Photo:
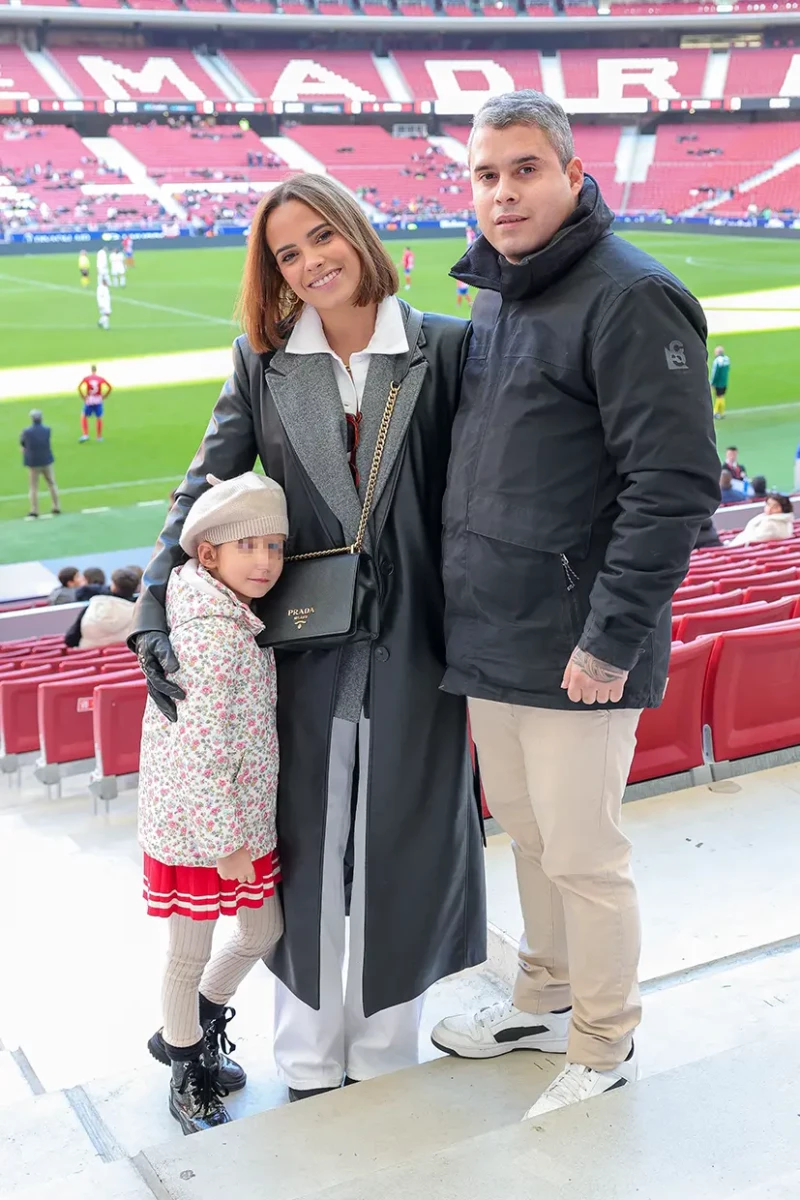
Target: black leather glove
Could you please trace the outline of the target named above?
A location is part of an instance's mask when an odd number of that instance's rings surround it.
[[[178,671],[180,665],[175,655],[167,634],[159,631],[142,632],[135,638],[135,648],[139,663],[147,682],[149,694],[159,709],[168,720],[174,723],[177,719],[177,709],[175,701],[185,699],[185,692],[175,683],[170,681],[165,675]]]

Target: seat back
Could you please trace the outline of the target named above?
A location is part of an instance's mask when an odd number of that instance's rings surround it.
[[[688,613],[707,612],[735,606],[742,603],[744,592],[738,589],[738,591],[699,597],[693,600],[674,602],[672,606],[673,615],[684,615]]]
[[[39,749],[38,690],[41,683],[50,682],[56,677],[55,671],[50,674],[37,672],[16,680],[0,680],[0,743],[4,754],[23,754]],[[81,670],[67,676],[72,679],[81,676]],[[64,679],[64,675],[58,675],[59,682]]]
[[[696,598],[701,596],[713,594],[714,588],[714,582],[710,580],[702,583],[687,585],[683,585],[674,593],[674,600],[679,601],[683,601]]]
[[[762,602],[704,613],[688,614],[681,618],[678,636],[678,640],[685,643],[690,642],[701,636],[714,634],[723,631],[757,626],[792,619],[794,604],[792,597],[769,604]]]
[[[795,597],[800,596],[800,580],[764,585],[759,580],[758,584],[748,588],[745,593],[745,603],[750,603],[758,601],[772,601],[791,596]]]
[[[690,770],[703,764],[702,729],[702,701],[706,672],[714,643],[711,638],[686,645],[674,646],[671,653],[668,684],[664,700],[660,708],[644,710],[637,730],[637,746],[629,777],[629,784]]]
[[[98,773],[102,776],[116,776],[138,772],[142,723],[147,696],[147,686],[144,678],[129,682],[97,685],[94,693],[93,728],[95,754]]]
[[[75,678],[48,682],[39,687],[37,696],[39,740],[43,761],[48,764],[65,763],[94,757],[93,708],[93,694],[100,676],[97,670],[90,675],[84,673]],[[141,678],[137,667],[134,671],[124,670],[103,676],[104,684]]]
[[[703,707],[703,722],[711,731],[714,759],[718,761],[734,760],[800,744],[800,706],[797,699],[797,689],[800,676],[800,621],[794,620],[782,623],[721,633],[714,641],[708,672]]]

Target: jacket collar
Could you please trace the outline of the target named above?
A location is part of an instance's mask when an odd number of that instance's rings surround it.
[[[369,343],[362,353],[372,355],[395,355],[407,352],[408,348],[404,315],[397,296],[388,296],[378,306],[375,329]],[[283,350],[287,354],[307,354],[324,353],[335,356],[326,339],[321,319],[316,309],[306,304]]]
[[[255,636],[263,631],[264,625],[246,604],[242,603],[228,587],[216,579],[195,559],[190,559],[176,570],[182,584],[201,594],[208,612],[223,616],[232,617]]]
[[[484,236],[479,237],[450,273],[454,277],[477,288],[498,291],[505,300],[523,300],[539,295],[569,271],[608,230],[614,219],[613,214],[605,203],[595,180],[587,174],[575,210],[546,245],[517,264],[510,263],[495,250]]]

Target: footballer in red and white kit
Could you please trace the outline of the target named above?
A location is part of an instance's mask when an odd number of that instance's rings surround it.
[[[414,254],[410,247],[406,246],[402,256],[402,266],[405,282],[405,289],[410,291],[411,285],[411,277],[415,264],[415,259]]]
[[[82,433],[79,442],[89,442],[89,418],[94,416],[96,423],[96,435],[97,441],[103,441],[103,424],[104,402],[112,390],[112,386],[103,376],[98,374],[96,365],[92,364],[89,374],[80,381],[77,389],[83,400],[83,410],[81,420],[81,429]]]

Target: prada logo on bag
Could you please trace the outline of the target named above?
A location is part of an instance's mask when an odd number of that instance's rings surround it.
[[[287,615],[292,619],[298,630],[302,629],[308,621],[309,617],[315,613],[314,607],[307,607],[305,608],[292,608],[287,611]]]

